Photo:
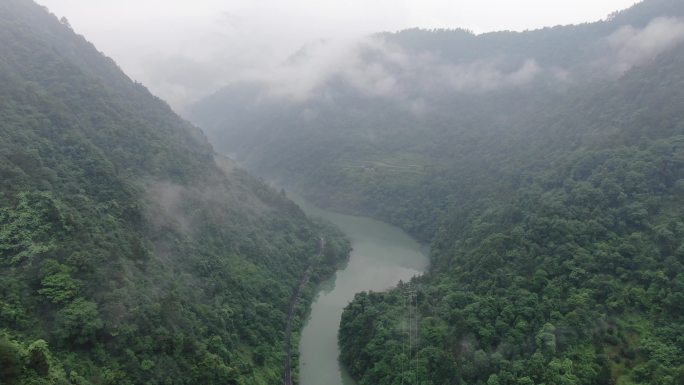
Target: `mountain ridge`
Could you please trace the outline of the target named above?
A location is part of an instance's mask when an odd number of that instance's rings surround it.
[[[198,123],[219,150],[233,153],[257,174],[281,177],[318,204],[346,212],[362,213],[397,225],[431,246],[431,271],[386,293],[360,293],[344,312],[340,328],[341,360],[360,384],[396,383],[518,385],[549,384],[678,384],[684,381],[681,308],[684,181],[684,74],[683,3],[671,0],[647,0],[602,22],[519,33],[503,32],[474,36],[462,31],[410,31],[371,39],[337,56],[333,51],[322,81],[307,84],[306,70],[316,70],[316,65],[287,68],[274,78],[228,87],[197,105],[190,118]],[[420,338],[406,351],[407,313],[416,315]],[[416,293],[417,305],[405,306],[410,290]],[[288,83],[311,85],[286,93]],[[320,48],[311,50],[310,56],[330,53]]]
[[[217,156],[200,130],[175,115],[168,105],[128,78],[112,61],[33,1],[11,0],[0,2],[0,267],[0,382],[15,384],[192,384],[197,383],[266,384],[281,380],[289,299],[307,268],[311,270],[311,283],[306,286],[293,328],[300,328],[304,311],[313,295],[314,284],[331,274],[348,253],[348,242],[329,225],[311,222],[294,203],[225,159]],[[319,237],[326,237],[326,249],[318,252]]]

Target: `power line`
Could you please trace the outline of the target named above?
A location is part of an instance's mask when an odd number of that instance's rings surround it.
[[[403,332],[403,326],[402,328],[402,335],[403,339],[402,344],[402,356],[401,367],[402,365],[401,372],[401,385],[405,384],[404,383],[405,373],[405,364],[404,359],[408,357],[406,350],[407,340],[407,339]],[[404,295],[402,295],[404,302],[404,309],[408,308],[408,298]]]
[[[417,294],[411,282],[409,282],[403,296],[404,296],[404,306],[406,310],[406,332],[402,346],[402,351],[408,362],[408,369],[411,369],[411,358],[414,348],[417,349],[418,343],[418,317]],[[418,363],[416,359],[413,379],[414,384],[418,384]],[[403,385],[406,377],[406,369],[402,358],[401,383]],[[406,345],[408,345],[408,351],[406,351]]]

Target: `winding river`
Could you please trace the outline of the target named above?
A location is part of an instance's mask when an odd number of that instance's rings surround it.
[[[401,230],[388,224],[367,218],[345,215],[323,210],[312,205],[298,197],[292,197],[309,216],[323,218],[333,223],[344,231],[351,241],[353,248],[348,265],[333,277],[321,285],[317,296],[312,305],[310,315],[302,332],[299,346],[300,358],[300,385],[351,385],[355,384],[338,361],[339,353],[337,342],[337,334],[343,309],[353,298],[356,293],[363,291],[381,291],[393,287],[401,280],[407,281],[412,277],[425,271],[429,265],[425,249]]]

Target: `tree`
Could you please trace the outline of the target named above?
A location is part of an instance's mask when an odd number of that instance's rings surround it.
[[[1,382],[10,384],[23,372],[24,360],[22,351],[19,345],[3,336],[0,336],[0,376]]]
[[[56,321],[57,327],[56,333],[61,336],[63,340],[81,345],[94,342],[96,337],[96,333],[104,326],[103,322],[100,318],[97,306],[94,302],[88,301],[82,298],[78,298],[58,312]]]
[[[46,341],[41,339],[33,342],[28,348],[28,358],[27,367],[31,368],[36,371],[37,374],[44,377],[49,374],[50,366],[50,357],[51,355]]]

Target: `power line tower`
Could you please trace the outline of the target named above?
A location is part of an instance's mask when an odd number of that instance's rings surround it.
[[[417,292],[412,283],[408,282],[404,291],[404,305],[406,316],[406,321],[403,346],[404,354],[407,360],[406,365],[402,362],[401,384],[410,385],[406,378],[406,372],[412,369],[414,374],[413,379],[416,384],[418,372],[417,361],[415,361],[415,368],[411,363],[411,358],[414,354],[414,349],[417,349],[418,343],[418,305],[417,307],[418,299]]]

